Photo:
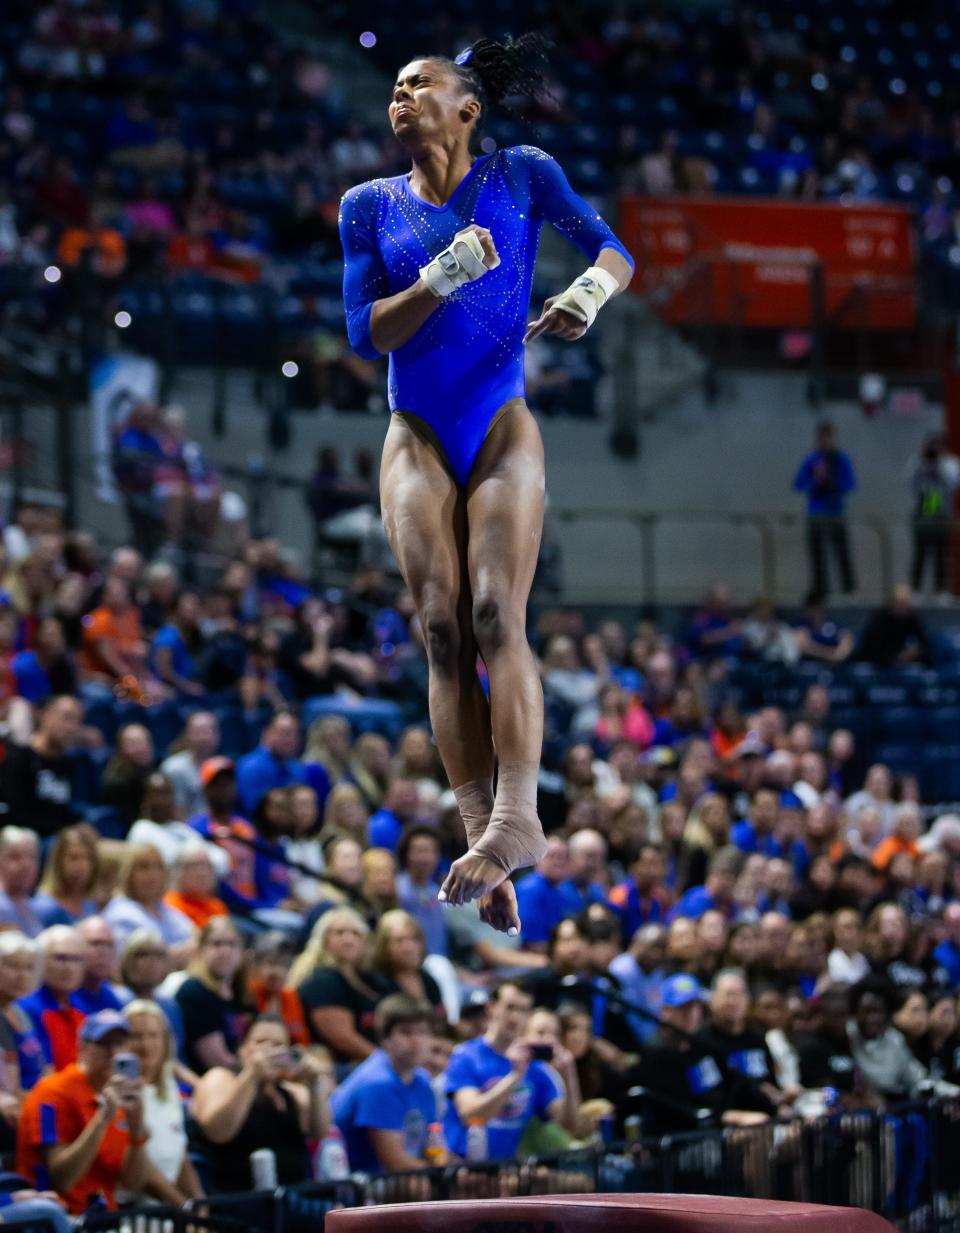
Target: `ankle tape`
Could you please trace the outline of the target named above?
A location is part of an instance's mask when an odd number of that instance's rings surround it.
[[[535,762],[500,763],[496,794],[491,817],[482,838],[471,845],[473,852],[497,864],[508,873],[537,864],[546,851],[546,841],[537,812],[537,785],[540,765]]]

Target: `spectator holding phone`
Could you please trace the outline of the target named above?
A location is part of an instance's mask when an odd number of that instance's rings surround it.
[[[454,1048],[446,1075],[446,1091],[451,1098],[444,1123],[449,1150],[463,1157],[466,1152],[467,1124],[477,1118],[486,1126],[488,1159],[513,1159],[528,1122],[537,1114],[543,1121],[556,1120],[572,1134],[576,1132],[577,1110],[568,1105],[567,1097],[557,1076],[546,1063],[533,1059],[531,1044],[523,1038],[533,1005],[532,995],[516,982],[506,981],[499,986],[489,1005],[487,1033]]]
[[[81,1028],[78,1061],[40,1080],[26,1098],[18,1128],[17,1172],[40,1190],[50,1187],[65,1200],[69,1213],[81,1216],[93,1200],[101,1199],[111,1211],[116,1208],[116,1188],[142,1196],[152,1171],[145,1149],[148,1139],[143,1120],[142,1084],[129,1067],[130,1026],[122,1013],[106,1010],[88,1018]]]
[[[212,1192],[242,1192],[253,1189],[250,1154],[266,1147],[275,1153],[278,1183],[287,1186],[310,1179],[308,1140],[322,1139],[329,1125],[329,1070],[291,1043],[287,1027],[277,1014],[263,1014],[254,1019],[239,1050],[241,1068],[238,1074],[224,1067],[214,1067],[201,1078],[194,1091],[193,1112],[199,1132],[197,1146],[207,1161]]]

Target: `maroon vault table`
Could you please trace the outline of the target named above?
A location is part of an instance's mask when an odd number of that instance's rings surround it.
[[[326,1233],[607,1233],[615,1228],[618,1233],[892,1233],[893,1227],[880,1216],[862,1209],[738,1198],[688,1195],[615,1194],[607,1195],[587,1194],[503,1199],[466,1200],[396,1204],[332,1211],[325,1218]]]

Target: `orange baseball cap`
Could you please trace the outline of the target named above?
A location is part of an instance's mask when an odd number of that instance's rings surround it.
[[[214,777],[223,772],[234,773],[236,764],[229,758],[224,756],[215,756],[206,760],[201,764],[199,772],[201,787],[207,787]]]

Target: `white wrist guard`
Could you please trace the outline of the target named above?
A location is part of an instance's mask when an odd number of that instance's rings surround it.
[[[420,277],[436,297],[445,297],[466,283],[474,281],[499,264],[499,256],[491,267],[484,263],[484,249],[476,232],[470,231],[457,234],[450,245],[419,271]]]
[[[610,297],[619,290],[619,282],[613,275],[597,266],[591,266],[554,301],[552,309],[561,309],[586,324],[588,328],[592,325],[600,309]]]

